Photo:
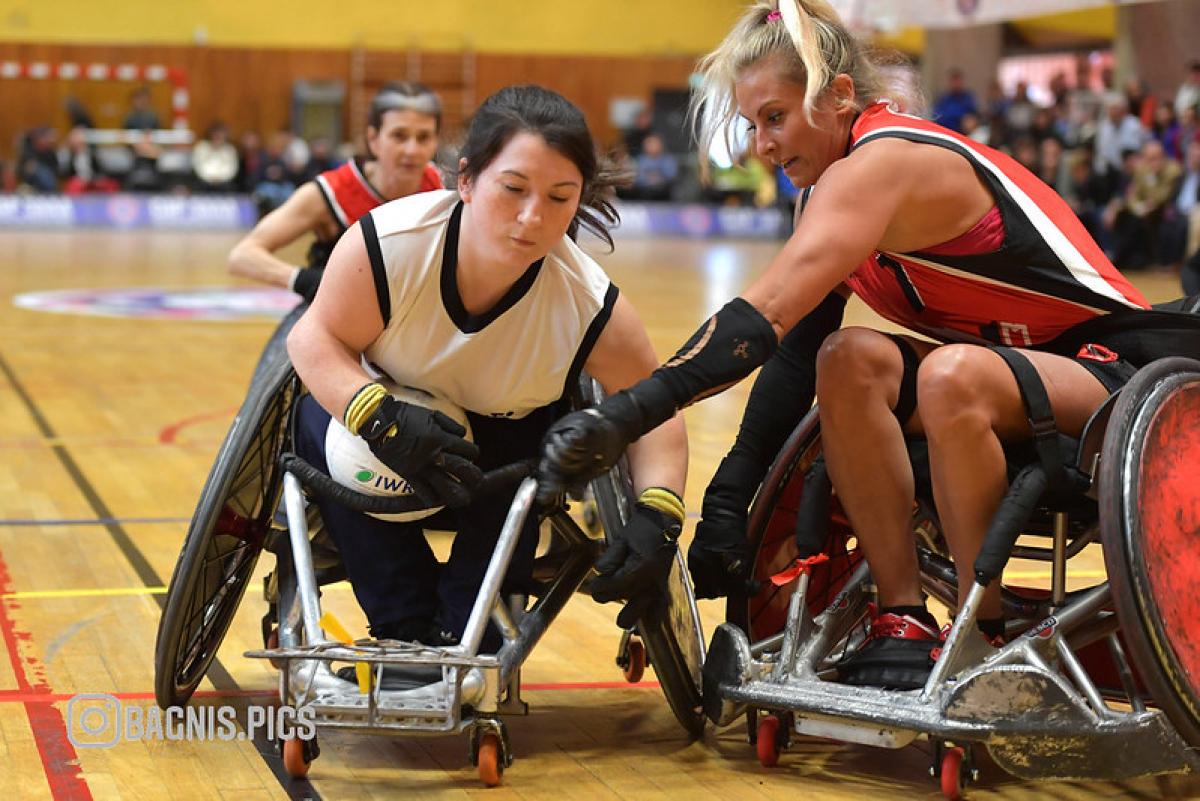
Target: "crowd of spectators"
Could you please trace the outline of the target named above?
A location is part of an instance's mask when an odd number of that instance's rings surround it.
[[[1042,106],[1031,101],[1028,85],[1019,82],[1009,96],[995,82],[981,103],[963,84],[962,75],[954,69],[949,73],[946,90],[938,97],[931,114],[937,122],[1012,155],[1063,196],[1117,266],[1123,269],[1177,268],[1186,260],[1200,257],[1200,62],[1191,63],[1175,94],[1156,98],[1136,79],[1116,88],[1110,69],[1093,70],[1090,62],[1081,56],[1074,76],[1057,73],[1048,85],[1050,102]]]
[[[350,156],[337,153],[330,140],[319,138],[308,141],[285,130],[272,133],[264,141],[257,132],[247,131],[235,144],[225,123],[213,122],[198,140],[189,145],[162,143],[154,133],[162,128],[147,91],[139,88],[130,96],[130,108],[124,119],[125,142],[112,144],[93,142],[91,116],[76,102],[67,103],[72,125],[60,142],[56,129],[40,125],[26,131],[17,144],[15,161],[6,174],[6,188],[39,193],[109,193],[118,191],[192,193],[242,193],[252,195],[263,213],[282,204],[296,187]]]
[[[945,89],[933,104],[931,116],[941,124],[1010,154],[1064,196],[1092,234],[1120,268],[1177,267],[1186,260],[1200,258],[1200,62],[1191,63],[1173,96],[1155,97],[1136,80],[1116,89],[1110,69],[1097,69],[1081,55],[1074,76],[1057,73],[1035,103],[1027,85],[1019,82],[1009,94],[995,80],[981,100],[966,87],[961,71],[950,70]],[[193,145],[160,144],[151,133],[161,127],[147,90],[133,92],[124,124],[131,136],[125,145],[96,145],[89,140],[90,116],[77,102],[67,107],[73,125],[60,142],[53,127],[33,127],[23,137],[7,183],[27,191],[68,193],[130,191],[220,193],[236,192],[253,195],[263,213],[281,204],[296,187],[350,156],[322,138],[308,142],[284,130],[263,137],[244,131],[235,144],[226,125],[215,121]],[[749,153],[725,165],[703,163],[695,152],[670,152],[665,143],[681,139],[655,127],[653,108],[645,108],[612,149],[631,179],[622,198],[648,201],[707,202],[747,206],[788,205],[795,196],[794,188]]]

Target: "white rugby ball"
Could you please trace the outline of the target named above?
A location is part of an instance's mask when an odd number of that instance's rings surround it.
[[[414,492],[408,482],[377,459],[362,438],[349,432],[338,420],[331,418],[325,437],[325,453],[330,476],[338,483],[364,494],[379,496],[409,496]],[[466,413],[455,404],[418,389],[381,382],[392,396],[401,401],[442,412],[462,425],[467,430],[466,440],[473,439]],[[411,522],[430,516],[441,510],[441,505],[408,512],[389,514],[371,514],[372,517],[391,522]]]

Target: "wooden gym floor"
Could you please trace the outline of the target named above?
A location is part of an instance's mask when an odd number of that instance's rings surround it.
[[[124,742],[110,749],[74,747],[68,737],[69,699],[76,693],[111,693],[126,705],[152,705],[154,638],[163,595],[197,496],[273,322],[267,317],[238,321],[90,316],[28,310],[14,305],[14,296],[35,291],[159,287],[173,290],[231,285],[222,265],[236,235],[207,233],[0,231],[0,631],[6,656],[0,663],[0,797],[82,799],[486,797],[490,799],[593,798],[935,798],[939,793],[927,774],[928,745],[892,752],[806,739],[795,744],[772,771],[760,768],[739,724],[688,743],[648,673],[642,685],[627,686],[613,663],[619,636],[613,621],[617,609],[577,596],[524,668],[529,717],[507,719],[516,758],[500,789],[484,790],[467,761],[465,736],[412,739],[321,733],[322,753],[305,782],[283,779],[279,761],[262,742]],[[774,253],[774,244],[625,240],[603,262],[644,317],[660,355],[667,355],[711,312],[742,288]],[[276,673],[241,652],[260,645],[261,598],[252,585],[199,698],[201,704],[266,704],[275,696]],[[989,766],[971,791],[977,799],[1200,798],[1200,782],[1181,776],[1125,782],[1026,783]],[[688,411],[692,459],[687,497],[693,525],[706,482],[735,435],[746,384]],[[324,602],[359,637],[366,630],[345,585],[327,589]],[[1171,277],[1147,276],[1137,279],[1154,301],[1177,294]],[[703,605],[707,632],[720,620],[721,606]],[[877,324],[861,306],[851,306],[850,322]],[[1013,566],[1037,581],[1046,574],[1038,565]],[[1094,553],[1087,569],[1099,573],[1102,564]]]

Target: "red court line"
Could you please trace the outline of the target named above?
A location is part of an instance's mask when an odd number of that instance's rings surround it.
[[[49,699],[52,694],[43,666],[37,657],[20,654],[20,644],[31,642],[32,636],[27,632],[19,630],[9,615],[10,608],[21,608],[18,602],[0,601],[0,629],[20,693],[26,696],[22,699],[52,797],[65,801],[91,801],[92,795],[82,775],[76,752],[67,735],[67,729],[61,713]],[[0,593],[12,592],[11,577],[2,554],[0,552]],[[34,675],[34,681],[30,681],[28,670]]]
[[[544,683],[522,683],[521,691],[569,691],[619,689],[657,689],[660,685],[655,681],[642,681],[634,684],[619,681]],[[28,703],[32,702],[49,703],[64,702],[70,700],[77,693],[52,693],[48,687],[40,692],[38,688],[10,690],[0,690],[0,703]],[[277,689],[248,689],[233,691],[199,691],[194,694],[194,698],[252,697],[277,697],[278,693]],[[156,695],[152,692],[121,692],[108,694],[114,698],[124,701],[153,700]]]
[[[159,444],[173,444],[178,433],[184,428],[198,423],[233,415],[237,412],[237,407],[232,407],[225,409],[195,415],[178,421],[163,428],[158,435]]]

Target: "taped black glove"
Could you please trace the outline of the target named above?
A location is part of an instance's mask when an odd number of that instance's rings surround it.
[[[665,595],[667,581],[676,552],[676,542],[681,531],[681,524],[674,516],[640,503],[635,506],[629,522],[614,534],[612,542],[594,565],[599,576],[591,582],[591,597],[602,603],[624,599],[629,601],[618,616],[617,623],[622,628],[632,628],[654,602]]]
[[[309,267],[299,269],[292,283],[292,290],[300,295],[306,303],[311,303],[323,277],[325,267]]]
[[[465,439],[466,429],[444,413],[401,401],[386,395],[375,411],[363,422],[358,431],[376,457],[408,482],[422,499],[433,505],[439,504],[454,508],[469,505],[471,498],[470,489],[482,479],[482,470],[472,462],[479,456],[479,447]]]

